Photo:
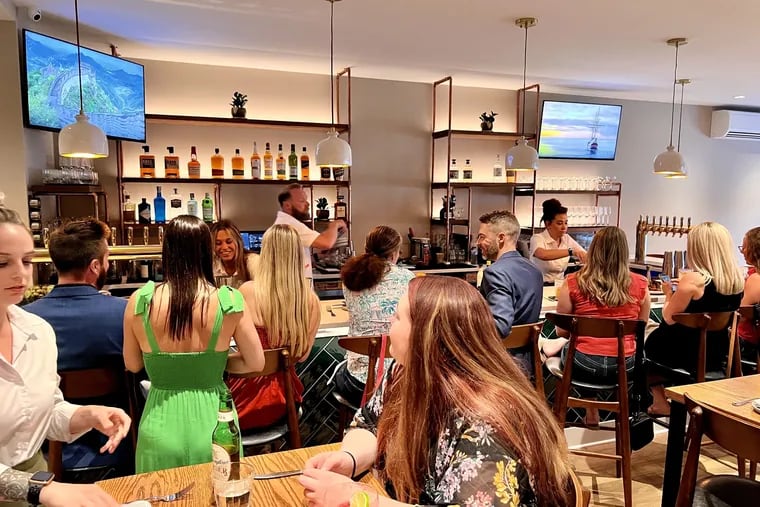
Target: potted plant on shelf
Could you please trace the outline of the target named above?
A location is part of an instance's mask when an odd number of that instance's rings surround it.
[[[316,200],[317,213],[317,217],[316,215],[317,220],[329,220],[329,215],[328,202],[326,197],[321,197]]]
[[[232,100],[230,104],[231,106],[231,113],[233,118],[246,118],[246,110],[245,106],[247,102],[247,95],[239,93],[237,90],[233,94]]]
[[[493,128],[493,124],[495,120],[495,116],[499,114],[492,111],[490,112],[492,113],[484,112],[478,117],[481,121],[481,127],[482,131],[491,131]]]

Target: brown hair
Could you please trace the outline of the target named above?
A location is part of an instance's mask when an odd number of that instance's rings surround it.
[[[524,374],[505,350],[497,333],[489,307],[474,287],[462,280],[449,277],[429,276],[412,279],[408,294],[411,322],[410,339],[407,364],[397,370],[387,392],[378,428],[378,456],[385,462],[385,471],[400,501],[410,503],[417,502],[424,487],[424,474],[433,464],[429,462],[431,447],[453,415],[458,414],[471,421],[482,421],[494,428],[496,440],[512,451],[528,473],[539,505],[566,505],[569,474],[568,453],[564,435],[544,400],[540,398]]]
[[[543,201],[542,206],[543,213],[541,219],[544,223],[553,221],[557,215],[562,214],[567,214],[568,208],[563,206],[559,200],[555,198],[551,198]]]
[[[101,260],[105,256],[108,247],[105,243],[111,234],[109,227],[103,222],[94,218],[86,218],[66,222],[53,231],[49,240],[49,253],[57,271],[62,274],[72,274],[81,275],[85,272],[92,261],[96,259]]]
[[[29,231],[28,227],[23,221],[20,216],[15,210],[8,208],[1,204],[0,205],[0,224],[18,225],[24,228]]]
[[[281,208],[286,201],[288,201],[291,197],[291,191],[294,190],[303,188],[301,184],[294,183],[289,185],[283,190],[278,194],[278,201]]]
[[[629,250],[625,234],[620,228],[612,226],[603,228],[595,234],[588,251],[587,260],[576,276],[579,291],[590,300],[607,307],[617,307],[629,303],[635,302],[635,298],[629,293],[632,281],[629,265]]]
[[[520,231],[520,227],[519,222],[514,214],[510,211],[505,209],[506,210],[495,210],[484,214],[479,217],[479,221],[484,224],[488,224],[491,228],[491,231],[497,233],[503,233],[512,240],[516,240],[518,238]]]
[[[210,228],[212,243],[214,250],[214,254],[216,257],[216,238],[218,233],[225,230],[233,239],[236,245],[236,256],[234,260],[236,275],[244,282],[252,279],[247,267],[246,258],[246,253],[241,234],[238,228],[229,219],[222,219],[212,224]]]
[[[760,270],[760,227],[756,227],[749,230],[745,235],[747,242],[747,247],[742,251],[747,260],[756,270]]]
[[[378,284],[389,270],[388,260],[398,251],[401,243],[400,234],[393,228],[382,225],[372,229],[367,236],[365,242],[365,254],[353,257],[346,262],[341,270],[341,276],[343,283],[349,290],[357,292],[372,288]]]

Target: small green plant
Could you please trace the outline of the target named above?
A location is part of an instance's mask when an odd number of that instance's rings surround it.
[[[316,200],[316,205],[317,209],[322,210],[326,210],[328,206],[328,201],[326,197],[321,197]]]
[[[483,112],[479,117],[479,119],[483,122],[488,122],[493,123],[495,120],[495,116],[499,114],[492,111],[489,115],[488,112]]]
[[[246,106],[247,100],[247,95],[239,93],[237,90],[233,94],[232,101],[230,104],[231,106],[241,108]]]

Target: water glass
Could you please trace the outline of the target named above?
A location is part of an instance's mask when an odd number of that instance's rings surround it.
[[[252,478],[254,474],[254,469],[252,465],[245,463],[239,463],[240,478],[236,480],[232,480],[218,477],[212,475],[212,481],[216,507],[248,507],[250,504],[250,494]]]
[[[379,496],[377,490],[366,484],[350,481],[352,482],[337,482],[327,487],[323,503],[324,507],[342,507],[346,505],[368,507],[379,507]]]
[[[562,277],[554,280],[555,293],[555,297],[559,298],[560,291],[565,282],[565,281],[564,277]]]

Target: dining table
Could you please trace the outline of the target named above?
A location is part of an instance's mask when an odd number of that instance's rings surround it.
[[[739,403],[760,397],[760,375],[756,374],[741,377],[670,387],[665,390],[666,395],[671,401],[671,406],[662,493],[662,507],[671,507],[675,504],[681,479],[687,414],[684,399],[685,392],[699,405],[710,407],[726,414],[748,426],[760,431],[760,414],[753,410],[751,403]]]
[[[203,507],[214,506],[213,490],[211,481],[212,467],[211,463],[205,463],[99,481],[96,484],[122,504],[150,497],[175,493],[194,483],[188,494],[168,505],[175,507]],[[251,481],[250,506],[255,507],[304,506],[304,488],[299,484],[297,476],[282,478]],[[308,459],[322,452],[339,450],[340,444],[324,445],[246,457],[242,461],[252,466],[255,474],[265,474],[302,469]],[[371,473],[367,473],[359,480],[386,497],[384,486]]]

